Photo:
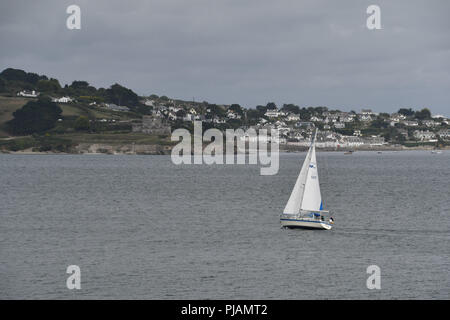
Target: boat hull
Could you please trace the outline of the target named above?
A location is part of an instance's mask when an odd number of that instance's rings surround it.
[[[332,229],[332,225],[323,221],[306,220],[300,219],[295,219],[281,218],[280,220],[282,227],[291,228],[313,229],[324,230],[328,230]]]

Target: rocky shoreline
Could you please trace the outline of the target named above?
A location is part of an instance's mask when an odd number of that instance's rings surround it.
[[[93,155],[97,154],[118,155],[170,155],[172,150],[172,146],[168,145],[125,144],[116,144],[118,145],[95,143],[81,143],[74,147],[71,152],[42,151],[35,151],[31,148],[18,151],[12,151],[0,150],[0,153],[5,154],[27,154],[34,155],[57,154],[84,154]],[[317,152],[337,152],[360,151],[373,151],[377,152],[386,151],[411,151],[415,150],[430,151],[435,148],[431,146],[425,146],[407,147],[400,145],[386,145],[382,146],[371,146],[351,148],[317,148]],[[280,148],[280,152],[292,153],[299,152],[305,152],[308,148],[303,146],[281,145]],[[450,150],[448,146],[440,150]]]

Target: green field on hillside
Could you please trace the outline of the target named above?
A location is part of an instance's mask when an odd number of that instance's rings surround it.
[[[128,144],[168,145],[173,144],[167,136],[150,135],[141,133],[133,133],[110,127],[113,130],[97,133],[92,133],[80,131],[74,131],[58,132],[58,130],[51,130],[44,135],[21,136],[11,137],[5,130],[5,123],[13,118],[13,112],[19,109],[29,101],[36,100],[25,98],[0,96],[0,146],[8,150],[21,150],[31,148],[42,148],[43,143],[51,150],[59,146],[62,150],[66,150],[70,145],[84,143],[91,144],[96,143],[113,145]],[[68,119],[60,123],[71,125],[78,116],[85,116],[91,119],[114,119],[118,121],[137,119],[141,117],[131,112],[119,112],[111,111],[98,107],[93,107],[75,103],[73,104],[58,104],[63,111],[61,117]],[[57,127],[62,125],[58,123]]]
[[[23,106],[29,99],[24,98],[20,98],[4,97],[0,96],[0,124],[1,124],[12,119],[13,118],[12,113]]]
[[[98,134],[94,133],[90,134],[84,133],[72,133],[68,134],[60,135],[60,137],[64,137],[65,139],[69,139],[75,143],[92,143],[117,144],[129,144],[133,143],[140,144],[155,144],[168,145],[172,143],[168,137],[164,136],[151,135],[139,133],[100,133]]]
[[[98,107],[89,107],[79,104],[58,104],[62,111],[62,118],[67,117],[72,117],[85,116],[89,118],[102,119],[115,119],[116,121],[136,119],[140,116],[130,112],[111,111]],[[4,129],[5,123],[13,118],[13,112],[24,106],[27,102],[35,100],[35,99],[16,97],[12,97],[0,96],[0,138],[8,136]]]

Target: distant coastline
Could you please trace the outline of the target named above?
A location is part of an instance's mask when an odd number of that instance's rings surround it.
[[[195,123],[201,122],[201,130],[216,129],[223,133],[227,130],[277,132],[276,140],[282,151],[293,152],[307,150],[313,130],[318,129],[316,150],[335,151],[364,150],[370,151],[447,149],[450,145],[450,119],[443,115],[432,114],[428,107],[417,110],[410,108],[400,108],[394,113],[378,113],[364,107],[359,111],[332,110],[325,106],[300,106],[290,103],[278,106],[273,102],[252,107],[235,104],[230,105],[180,100],[154,94],[141,96],[129,89],[116,83],[107,88],[95,88],[85,81],[74,81],[70,84],[61,85],[57,79],[8,67],[0,73],[0,151],[25,154],[97,154],[169,154],[176,142],[171,141],[171,133],[177,129],[184,129],[193,134]]]
[[[0,154],[25,155],[111,155],[170,155],[172,150],[172,146],[148,145],[135,145],[131,144],[123,145],[109,145],[96,143],[94,144],[85,144],[78,146],[71,152],[45,151],[33,151],[33,148],[15,151],[0,150]],[[341,148],[317,148],[317,152],[331,152],[342,153],[352,151],[386,152],[393,151],[431,151],[436,149],[431,146],[425,146],[407,147],[399,145],[385,145],[381,146],[363,146],[351,148],[347,147]],[[301,153],[307,151],[307,147],[287,145],[280,145],[280,152],[285,153]],[[445,146],[439,150],[450,150],[450,146]]]

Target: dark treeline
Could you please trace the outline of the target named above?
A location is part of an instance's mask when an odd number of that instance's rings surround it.
[[[61,86],[59,80],[34,73],[29,73],[19,69],[7,68],[0,73],[0,93],[6,93],[14,96],[18,91],[25,90],[31,91],[34,90],[39,92],[44,95],[68,96],[75,97],[81,102],[107,102],[125,106],[134,107],[139,105],[139,96],[131,90],[116,83],[108,88],[96,88],[85,81],[74,81],[69,85]]]

